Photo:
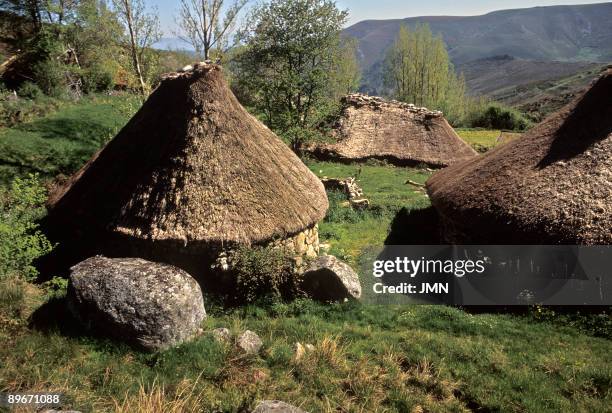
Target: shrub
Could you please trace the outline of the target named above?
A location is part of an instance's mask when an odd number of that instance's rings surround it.
[[[529,308],[529,316],[536,321],[547,322],[562,326],[575,328],[593,336],[612,339],[612,317],[610,317],[610,308],[603,309],[599,308],[584,308],[582,313],[580,307],[575,308],[567,307],[549,307],[537,305]]]
[[[34,76],[38,85],[46,95],[54,97],[61,97],[66,93],[68,85],[67,84],[66,67],[61,63],[53,59],[48,59],[35,64],[33,70]]]
[[[260,298],[267,296],[272,296],[276,298],[288,298],[297,295],[299,283],[299,278],[294,271],[294,263],[290,254],[279,248],[254,246],[252,247],[241,247],[234,251],[231,257],[231,271],[237,284],[235,299],[241,302],[253,302]]]
[[[39,229],[36,221],[42,217],[45,212],[44,203],[46,199],[46,192],[36,175],[29,175],[26,179],[17,178],[13,181],[9,189],[0,192],[0,278],[5,278],[12,274],[30,280],[39,274],[32,264],[34,260],[52,251],[52,245]]]
[[[108,71],[98,66],[94,66],[85,70],[84,69],[82,76],[83,92],[87,93],[104,92],[112,89],[114,85],[113,75]]]
[[[471,121],[471,126],[491,129],[512,130],[523,131],[531,126],[531,122],[520,112],[514,109],[497,104],[490,104],[480,113],[473,115],[473,119]]]
[[[317,142],[323,142],[328,140],[322,133],[316,130],[295,126],[297,127],[292,127],[287,130],[280,133],[281,138],[291,147],[294,152],[299,152],[307,144]]]
[[[40,87],[36,84],[29,81],[25,81],[21,86],[18,91],[18,95],[21,97],[33,100],[36,100],[43,96],[43,92]]]

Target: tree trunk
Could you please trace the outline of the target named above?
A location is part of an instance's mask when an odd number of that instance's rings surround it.
[[[132,14],[131,5],[129,0],[124,0],[125,9],[126,13],[126,19],[128,27],[130,38],[130,45],[132,61],[135,73],[139,81],[142,94],[146,94],[146,86],[143,77],[139,59],[138,54],[138,47],[135,36]]]

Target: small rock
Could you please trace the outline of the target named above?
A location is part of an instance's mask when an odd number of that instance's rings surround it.
[[[351,206],[355,209],[360,210],[364,210],[368,208],[370,204],[368,199],[362,198],[364,199],[352,199],[350,202]]]
[[[257,334],[249,330],[248,329],[237,338],[236,344],[240,349],[248,354],[257,354],[263,345],[262,341]]]
[[[217,328],[211,331],[213,336],[218,342],[227,343],[231,341],[231,333],[229,329],[225,328]]]
[[[305,347],[306,351],[311,352],[315,350],[315,346],[311,344],[307,344],[303,347]]]
[[[294,355],[295,360],[299,360],[304,356],[306,351],[304,346],[301,343],[297,342],[296,342],[294,347],[295,349],[295,357]]]
[[[307,412],[299,408],[284,402],[276,400],[267,400],[259,403],[255,409],[252,413],[307,413]]]
[[[67,297],[68,308],[83,325],[92,330],[138,346],[146,350],[153,351],[164,349],[181,343],[196,336],[203,320],[206,316],[201,289],[197,282],[186,272],[174,266],[151,262],[137,258],[117,258],[113,259],[97,256],[88,259],[72,267]]]
[[[187,65],[183,67],[179,72],[189,72],[193,70],[195,68],[191,65]]]
[[[303,279],[301,287],[303,291],[313,298],[322,301],[343,301],[344,299],[351,298],[357,299],[361,297],[361,287],[357,273],[351,267],[334,256],[330,255],[324,255],[313,261],[303,274]]]

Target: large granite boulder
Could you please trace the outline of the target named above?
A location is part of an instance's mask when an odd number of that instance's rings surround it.
[[[252,413],[307,413],[307,412],[299,408],[284,402],[276,400],[267,400],[259,403],[255,409]]]
[[[324,301],[341,301],[345,299],[359,299],[361,296],[361,287],[358,275],[351,267],[334,256],[330,255],[319,256],[304,272],[301,287],[304,292],[314,299]]]
[[[113,259],[97,256],[88,259],[72,267],[68,292],[68,306],[77,319],[94,332],[107,335],[151,351],[161,350],[178,344],[193,337],[198,333],[201,323],[206,316],[201,289],[197,282],[186,272],[174,266],[151,262],[137,258],[117,258]]]

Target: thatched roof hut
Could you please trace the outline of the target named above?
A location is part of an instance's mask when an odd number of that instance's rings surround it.
[[[361,161],[369,159],[381,159],[397,165],[408,166],[422,163],[436,167],[443,167],[477,156],[476,152],[458,136],[439,111],[432,111],[401,102],[384,100],[378,97],[372,97],[360,94],[352,94],[342,98],[342,112],[332,128],[332,135],[338,142],[331,144],[320,144],[310,150],[317,158],[345,161]]]
[[[325,215],[328,205],[326,193],[321,182],[277,136],[244,109],[229,89],[218,65],[199,64],[191,71],[168,75],[119,134],[111,141],[63,186],[51,195],[49,216],[46,225],[59,241],[86,238],[96,252],[104,252],[110,244],[117,246],[111,255],[134,255],[166,262],[170,252],[197,254],[211,247],[238,244],[260,244],[293,236],[315,226]],[[137,251],[125,251],[128,246],[138,245]],[[107,235],[112,238],[102,246]]]
[[[525,244],[612,244],[612,71],[608,71],[576,100],[528,132],[524,137],[497,148],[484,156],[448,168],[437,173],[428,181],[427,186],[432,202],[440,215],[446,241],[458,243]]]

